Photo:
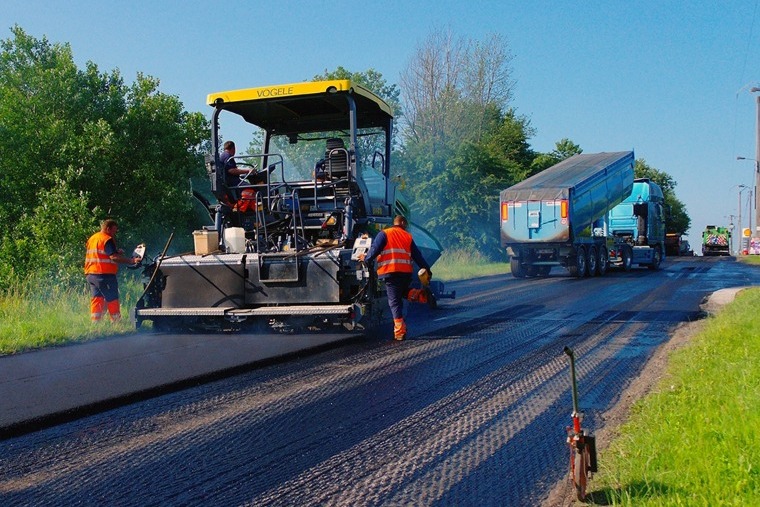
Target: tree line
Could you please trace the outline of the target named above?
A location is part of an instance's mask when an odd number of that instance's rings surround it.
[[[0,291],[32,277],[52,278],[59,283],[80,284],[84,242],[103,218],[114,217],[121,223],[119,242],[125,248],[143,240],[162,245],[171,230],[177,231],[178,249],[191,240],[190,232],[206,221],[205,211],[192,197],[192,190],[208,185],[202,157],[210,150],[209,122],[201,112],[187,112],[178,97],[161,92],[158,79],[141,74],[129,85],[117,70],[102,73],[92,61],[77,69],[70,46],[35,38],[16,25],[11,30],[13,37],[0,42],[0,183],[1,199]],[[352,72],[341,67],[313,78],[350,78],[360,82],[385,99],[396,113],[393,172],[413,208],[413,220],[429,230],[445,248],[477,251],[494,260],[505,258],[498,244],[498,192],[582,150],[569,139],[561,139],[550,153],[535,152],[528,140],[536,133],[528,118],[518,113],[513,103],[514,80],[509,45],[499,34],[480,41],[457,37],[451,31],[437,30],[415,49],[397,85],[390,83],[377,71]],[[662,185],[671,212],[667,229],[685,233],[690,219],[674,192],[676,182],[666,173],[637,160],[636,176],[649,176]]]
[[[0,43],[0,193],[0,220],[3,224],[0,247],[0,290],[35,277],[60,283],[81,284],[84,247],[87,237],[98,229],[101,219],[112,216],[120,222],[120,245],[126,250],[138,241],[155,238],[156,231],[191,228],[198,212],[192,204],[190,179],[205,176],[203,153],[208,150],[208,122],[201,113],[186,112],[178,98],[159,91],[159,80],[139,74],[133,83],[127,84],[118,71],[102,72],[90,61],[83,70],[76,67],[69,44],[52,44],[46,38],[36,39],[16,25],[12,30],[13,37]]]

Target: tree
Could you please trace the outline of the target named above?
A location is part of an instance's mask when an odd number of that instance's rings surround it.
[[[566,137],[555,143],[555,149],[551,152],[538,154],[531,163],[530,175],[536,174],[572,156],[584,152],[579,146]]]
[[[434,30],[426,42],[419,47],[402,74],[401,85],[405,99],[403,134],[406,141],[424,146],[431,152],[432,171],[445,170],[448,157],[457,150],[460,143],[480,140],[487,131],[494,127],[491,109],[504,110],[511,100],[514,83],[510,65],[512,56],[506,41],[498,35],[490,35],[484,43],[456,37],[451,30]]]
[[[436,30],[417,50],[402,74],[401,85],[404,96],[401,149],[395,162],[406,183],[406,190],[412,201],[416,220],[430,230],[446,248],[476,249],[498,256],[498,224],[494,215],[499,190],[524,177],[535,155],[526,141],[532,133],[529,121],[508,107],[512,97],[513,82],[510,64],[512,57],[507,44],[500,36],[493,35],[480,42],[455,37],[450,30]]]
[[[158,235],[165,237],[169,228],[189,229],[196,214],[190,199],[188,178],[204,173],[201,154],[208,138],[208,124],[202,114],[185,112],[178,98],[158,92],[158,80],[141,75],[128,87],[118,72],[101,73],[93,62],[88,62],[84,70],[77,69],[69,44],[51,44],[46,38],[36,39],[17,26],[12,29],[13,38],[0,41],[0,187],[5,198],[0,202],[0,219],[4,224],[0,254],[1,287],[33,275],[66,272],[70,276],[57,276],[59,280],[80,278],[84,243],[88,234],[99,228],[99,221],[107,216],[116,217],[122,226],[124,245]]]
[[[433,173],[428,180],[415,182],[415,212],[426,218],[424,225],[445,247],[479,252],[490,258],[498,258],[502,255],[497,232],[499,227],[498,216],[494,211],[498,206],[499,192],[525,178],[528,166],[534,155],[527,141],[532,132],[529,121],[510,110],[499,116],[497,124],[481,141],[469,141],[461,144],[447,162],[447,170]],[[429,154],[417,151],[421,146],[412,144],[402,155],[401,162],[405,167],[415,164],[431,164]]]

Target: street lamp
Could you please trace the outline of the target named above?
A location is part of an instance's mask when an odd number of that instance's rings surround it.
[[[760,207],[757,202],[758,198],[758,188],[760,188],[760,162],[756,159],[738,156],[737,155],[736,160],[750,160],[754,162],[754,168],[755,168],[753,181],[755,181],[755,201],[754,205],[755,211],[755,222],[756,226],[760,231]],[[754,234],[752,230],[751,210],[750,208],[749,214],[750,218],[749,225],[751,232],[751,236],[756,236],[759,234]],[[758,121],[760,126],[760,96],[758,96],[758,106],[759,110]],[[760,132],[759,134],[758,143],[758,147],[760,147]],[[760,91],[760,89],[753,88],[751,89]]]
[[[743,233],[742,224],[742,192],[749,189],[751,193],[751,188],[743,184],[733,185],[738,188],[738,223],[737,227],[738,235],[737,247],[735,251],[737,254],[741,254],[742,250]],[[751,216],[749,217],[750,223],[749,227],[751,230]]]

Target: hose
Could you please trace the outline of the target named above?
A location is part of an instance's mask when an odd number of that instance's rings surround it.
[[[138,299],[138,301],[142,300],[145,295],[148,291],[153,283],[156,276],[158,272],[163,259],[173,239],[174,233],[173,229],[162,252],[159,257],[150,279],[146,285],[144,290],[142,294]]]

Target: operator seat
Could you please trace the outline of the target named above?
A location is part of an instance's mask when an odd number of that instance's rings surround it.
[[[348,160],[348,156],[344,142],[341,138],[331,138],[326,141],[326,149],[324,167],[325,172],[334,180],[347,178],[349,173]]]

